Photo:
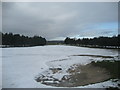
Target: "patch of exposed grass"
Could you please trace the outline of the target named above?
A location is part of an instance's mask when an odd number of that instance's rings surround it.
[[[112,78],[116,78],[120,79],[120,61],[114,61],[104,60],[102,61],[96,61],[98,62],[92,61],[91,63],[92,65],[100,67],[107,69],[110,73],[112,77]]]

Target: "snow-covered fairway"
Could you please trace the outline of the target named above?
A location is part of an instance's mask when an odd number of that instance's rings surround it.
[[[36,75],[44,71],[50,67],[59,65],[59,63],[58,62],[53,64],[49,62],[54,61],[68,59],[60,63],[61,65],[62,63],[62,67],[68,67],[73,64],[77,63],[84,64],[90,63],[91,61],[90,62],[91,57],[76,57],[71,55],[77,55],[81,54],[92,55],[117,56],[118,54],[117,50],[105,49],[88,48],[71,46],[57,45],[48,45],[44,46],[28,47],[9,48],[2,48],[2,65],[3,69],[2,78],[2,87],[5,88],[49,88],[53,86],[47,86],[37,82],[35,80]],[[85,86],[86,87],[92,87],[92,89],[95,85],[98,87],[102,87],[103,85],[105,86],[112,85],[111,81],[106,81],[108,82],[105,82],[97,84]],[[97,58],[94,59],[96,60],[101,60],[103,59]],[[91,58],[93,59],[95,58]]]

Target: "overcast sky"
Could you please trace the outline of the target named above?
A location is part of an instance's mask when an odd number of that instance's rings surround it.
[[[44,2],[46,3],[40,2],[16,2],[18,3],[10,2],[3,2],[2,5],[2,28],[3,32],[10,32],[17,33],[25,35],[33,36],[34,35],[39,35],[46,38],[48,40],[62,40],[66,37],[74,37],[79,38],[83,37],[110,36],[117,35],[118,31],[118,3],[116,2],[110,2],[112,3],[106,2],[108,3],[102,2],[83,2],[65,2]]]

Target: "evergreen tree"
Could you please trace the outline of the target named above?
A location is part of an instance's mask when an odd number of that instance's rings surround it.
[[[41,37],[42,36],[38,36],[30,37],[18,34],[8,33],[3,34],[2,32],[2,45],[6,45],[15,46],[35,46],[42,45],[46,45],[46,39]]]
[[[101,36],[99,37],[95,37],[92,39],[86,38],[80,39],[74,40],[76,39],[67,37],[64,41],[65,44],[76,45],[92,45],[105,46],[120,46],[120,35],[116,36],[110,37],[105,37]]]

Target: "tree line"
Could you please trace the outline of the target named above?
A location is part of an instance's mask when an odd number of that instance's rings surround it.
[[[105,46],[120,46],[120,35],[116,36],[110,37],[103,37],[103,36],[91,38],[87,38],[79,39],[71,38],[67,37],[64,41],[65,44],[74,45],[92,45]]]
[[[41,37],[42,36],[36,36],[30,37],[18,34],[8,33],[1,33],[2,35],[2,45],[16,46],[33,46],[46,45],[46,39]]]

